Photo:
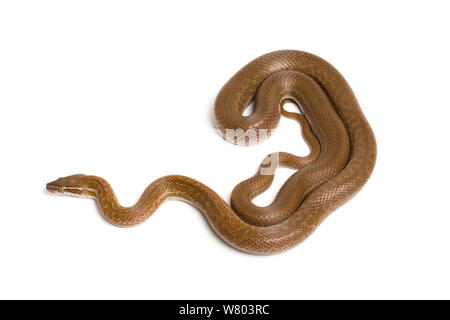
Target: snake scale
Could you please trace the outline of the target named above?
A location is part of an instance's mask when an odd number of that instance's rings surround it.
[[[312,150],[307,157],[299,157],[285,152],[275,153],[266,157],[255,175],[237,185],[231,194],[231,206],[209,187],[191,178],[178,175],[170,175],[157,179],[148,186],[136,204],[130,207],[121,206],[109,184],[100,177],[79,174],[61,178],[46,185],[47,190],[53,193],[77,195],[96,199],[102,214],[107,221],[118,226],[131,226],[144,222],[166,199],[175,198],[187,201],[204,213],[215,232],[230,245],[245,252],[256,254],[269,254],[281,252],[298,244],[311,234],[330,213],[348,200],[360,190],[372,173],[376,158],[376,142],[372,131],[350,87],[340,73],[331,65],[321,58],[306,52],[291,50],[282,50],[266,54],[252,61],[235,74],[220,91],[215,102],[215,125],[225,138],[235,143],[251,144],[259,142],[268,137],[277,126],[282,115],[301,123],[303,136]],[[280,189],[272,204],[265,207],[258,207],[251,202],[253,198],[268,188],[273,180],[275,169],[280,166],[297,169]],[[288,101],[296,103],[301,109],[301,114],[286,111],[283,106]],[[254,109],[250,116],[244,116],[243,112],[253,101]]]

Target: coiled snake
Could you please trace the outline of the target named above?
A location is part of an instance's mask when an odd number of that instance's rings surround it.
[[[246,65],[228,81],[217,96],[215,104],[215,125],[225,138],[235,143],[249,144],[263,140],[278,124],[281,115],[291,118],[302,124],[302,132],[311,149],[311,153],[306,157],[299,157],[286,153],[274,153],[264,160],[257,174],[237,185],[232,193],[230,206],[213,190],[192,178],[176,175],[165,176],[156,180],[149,185],[136,204],[130,207],[121,207],[109,184],[103,179],[95,176],[79,175],[68,176],[47,184],[47,190],[53,193],[72,194],[95,198],[102,214],[109,222],[119,226],[130,226],[144,222],[167,198],[176,198],[189,202],[202,211],[217,234],[230,245],[245,252],[257,254],[268,254],[280,252],[296,245],[308,237],[330,213],[358,192],[371,175],[376,159],[376,145],[373,133],[359,106],[351,88],[337,70],[323,59],[309,53],[290,50],[282,50],[263,55]],[[266,207],[258,207],[250,200],[270,186],[277,166],[286,166],[297,170],[281,188],[272,204]],[[282,107],[285,101],[293,101],[301,107],[302,114],[288,112]],[[250,116],[243,116],[243,111],[253,100],[254,110]]]

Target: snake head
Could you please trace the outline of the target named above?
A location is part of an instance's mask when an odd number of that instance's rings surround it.
[[[52,182],[46,183],[46,188],[49,192],[53,193],[64,194],[68,194],[81,196],[85,196],[87,190],[84,181],[86,176],[81,174],[76,174],[78,175],[73,175],[65,177],[62,177]]]

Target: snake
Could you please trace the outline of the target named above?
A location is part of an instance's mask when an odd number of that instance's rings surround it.
[[[313,233],[326,217],[360,191],[371,175],[375,165],[377,149],[374,134],[358,103],[353,91],[345,79],[330,63],[311,53],[294,50],[280,50],[259,56],[239,70],[219,91],[214,104],[214,125],[226,140],[236,144],[253,145],[269,138],[278,125],[282,116],[298,122],[303,136],[310,148],[310,154],[302,157],[284,152],[274,152],[263,159],[256,174],[238,184],[231,193],[230,204],[208,186],[192,178],[180,175],[168,175],[155,180],[147,187],[134,205],[127,207],[121,206],[109,183],[101,177],[79,174],[63,177],[46,184],[46,189],[51,193],[80,196],[95,199],[102,215],[108,222],[121,227],[137,225],[148,219],[166,199],[177,199],[190,203],[202,212],[217,235],[232,247],[250,254],[275,254],[296,246]],[[295,170],[278,191],[272,203],[264,207],[255,205],[252,200],[270,187],[278,167],[287,167]],[[287,111],[285,105],[288,101],[299,106],[299,113]],[[253,110],[250,115],[244,115],[245,110],[253,103]]]

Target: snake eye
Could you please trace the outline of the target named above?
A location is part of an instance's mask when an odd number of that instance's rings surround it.
[[[65,189],[63,188],[65,187],[59,187],[58,190],[60,193],[63,193]]]

